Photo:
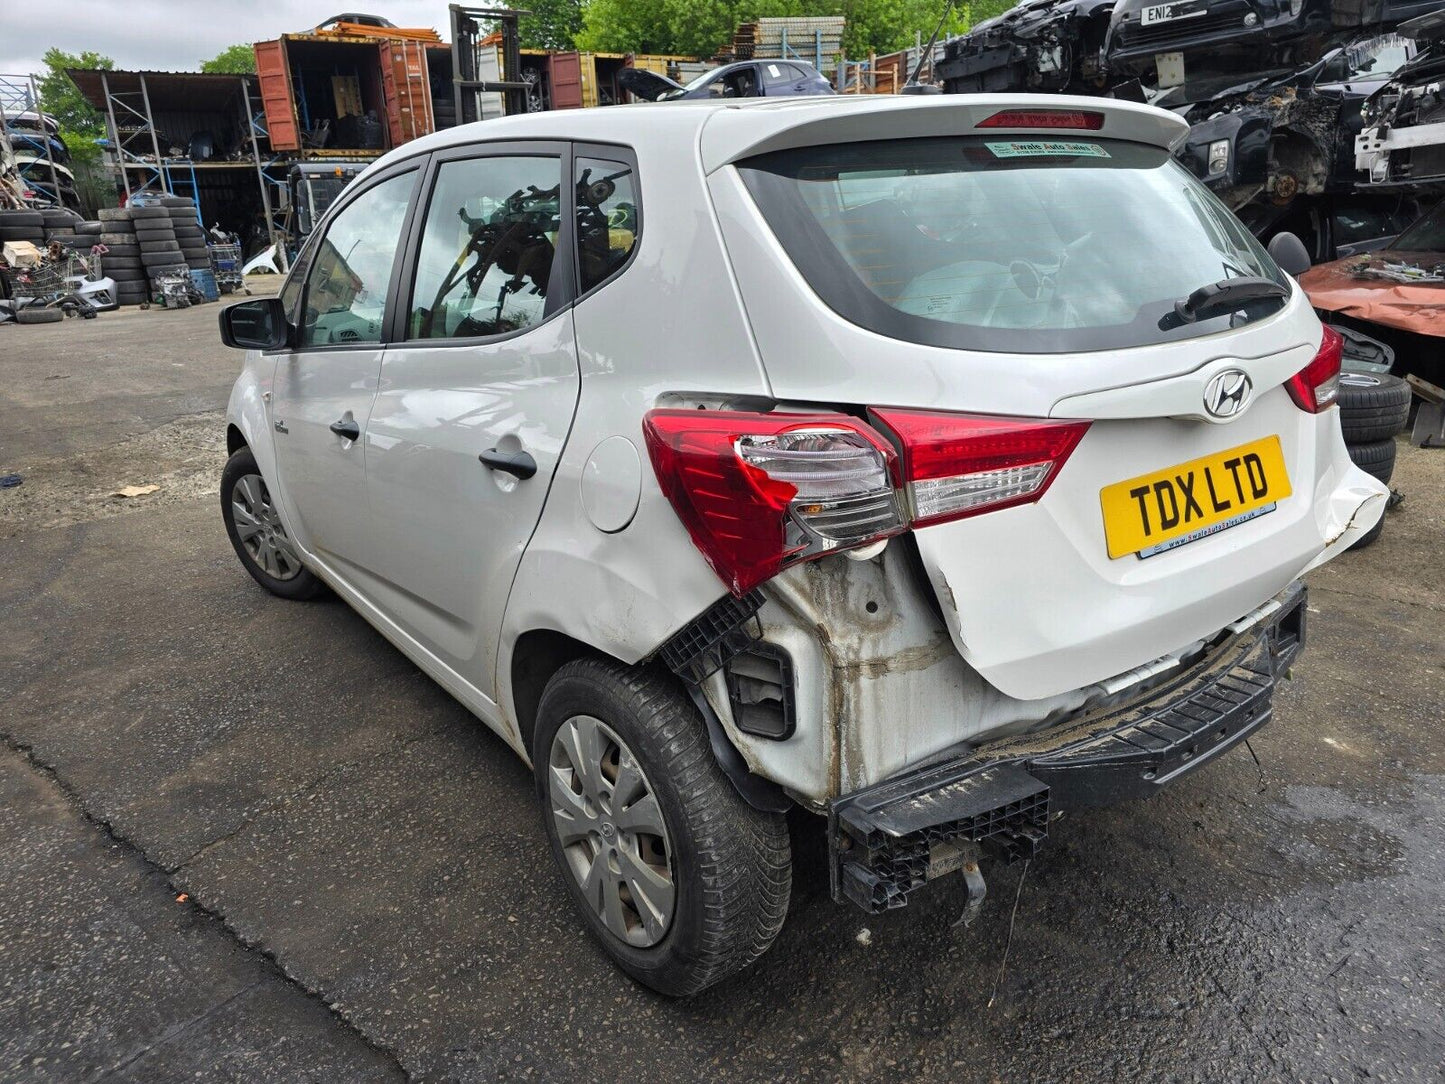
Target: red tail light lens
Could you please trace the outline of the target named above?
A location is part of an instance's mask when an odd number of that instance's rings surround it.
[[[1100,130],[1104,122],[1104,114],[1096,111],[1043,109],[1039,110],[1008,110],[997,113],[978,123],[976,127],[987,128]]]
[[[760,414],[727,411],[655,410],[644,418],[644,436],[659,484],[701,553],[734,594],[742,595],[789,565],[841,549],[854,548],[905,529],[894,485],[896,466],[892,449],[866,424],[842,414]]]
[[[1088,421],[1059,421],[877,408],[870,416],[898,438],[913,525],[918,527],[1040,500],[1089,427]]]
[[[1325,326],[1321,345],[1314,359],[1285,383],[1294,402],[1302,409],[1311,413],[1320,413],[1334,404],[1337,397],[1342,361],[1343,337],[1331,327]]]

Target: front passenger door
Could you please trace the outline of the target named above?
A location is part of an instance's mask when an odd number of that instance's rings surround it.
[[[375,182],[350,201],[326,226],[326,232],[311,252],[304,276],[296,348],[277,359],[272,400],[273,442],[288,523],[301,545],[350,580],[366,562],[370,518],[367,504],[363,434],[369,419],[381,368],[383,333],[400,240],[419,171],[415,167]]]

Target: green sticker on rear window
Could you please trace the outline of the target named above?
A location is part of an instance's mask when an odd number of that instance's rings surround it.
[[[1066,141],[1015,141],[1011,142],[986,142],[986,146],[996,158],[1006,158],[1046,156],[1059,156],[1109,158],[1109,153],[1101,145],[1093,143]]]

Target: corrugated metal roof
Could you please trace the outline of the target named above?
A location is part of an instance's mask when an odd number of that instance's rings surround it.
[[[112,93],[140,93],[142,75],[152,111],[222,111],[234,105],[238,108],[244,80],[255,78],[247,75],[189,72],[143,71],[108,71],[85,69],[67,69],[67,73],[85,98],[94,108],[104,111],[106,106],[103,78],[108,83]]]

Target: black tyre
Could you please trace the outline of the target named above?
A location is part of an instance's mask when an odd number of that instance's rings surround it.
[[[24,227],[28,228],[43,227],[45,223],[44,212],[17,210],[0,211],[0,228],[13,228]]]
[[[1341,412],[1342,432],[1347,443],[1367,443],[1389,439],[1403,429],[1407,422],[1412,392],[1407,382],[1391,375],[1347,372],[1341,375],[1338,401]]]
[[[223,469],[221,484],[222,515],[228,535],[241,562],[251,576],[270,592],[284,598],[299,600],[313,598],[325,586],[299,559],[276,509],[251,450],[243,447],[232,455]]]
[[[138,245],[141,256],[151,255],[170,254],[179,256],[181,250],[179,245],[173,241],[143,241]]]
[[[105,274],[115,282],[118,287],[127,283],[134,283],[143,284],[147,281],[144,272],[139,269],[106,269]]]
[[[42,227],[14,227],[0,226],[0,241],[24,241],[36,244],[42,244],[44,240],[44,232]]]
[[[190,208],[194,207],[194,201],[191,197],[165,196],[159,200],[160,205],[167,208]]]
[[[662,671],[630,669],[609,661],[586,659],[564,665],[548,683],[540,702],[532,749],[539,796],[554,857],[583,920],[622,969],[644,985],[671,996],[693,994],[743,969],[768,949],[785,919],[791,884],[790,844],[784,817],[760,812],[743,801],[714,760],[702,718],[672,676]]]
[[[132,220],[138,223],[148,220],[158,219],[169,222],[169,210],[165,207],[150,205],[152,206],[133,206],[129,208],[130,216]]]
[[[76,233],[91,236],[96,236],[101,234],[104,230],[106,224],[96,220],[91,220],[87,221],[83,221],[75,227]]]
[[[1388,484],[1391,479],[1396,458],[1397,448],[1393,438],[1369,443],[1347,444],[1347,450],[1353,463],[1382,482]]]
[[[140,225],[135,232],[135,236],[140,243],[169,242],[175,241],[175,232],[169,228],[154,228]]]
[[[30,306],[15,311],[15,319],[18,324],[36,324],[60,322],[64,318],[61,310],[57,308]]]
[[[97,218],[101,221],[107,223],[118,221],[130,221],[130,216],[129,209],[125,208],[101,208],[97,213]]]

